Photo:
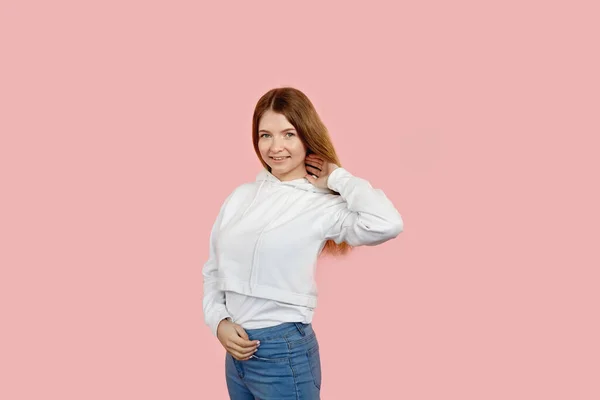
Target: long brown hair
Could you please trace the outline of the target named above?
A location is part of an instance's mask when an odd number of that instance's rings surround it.
[[[263,95],[258,101],[254,111],[252,125],[252,137],[254,148],[259,160],[270,173],[272,169],[265,163],[260,154],[258,143],[259,138],[258,131],[260,118],[269,110],[284,115],[289,122],[293,125],[306,149],[307,155],[313,153],[327,161],[342,167],[326,127],[321,120],[312,103],[304,93],[297,89],[290,87],[273,88]],[[337,244],[332,240],[328,240],[325,245],[321,254],[340,255],[346,254],[352,247],[346,243]]]

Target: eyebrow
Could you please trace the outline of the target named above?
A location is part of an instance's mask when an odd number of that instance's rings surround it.
[[[295,130],[295,128],[289,128],[282,130],[281,133],[286,132],[292,130],[296,131]],[[259,132],[263,132],[272,133],[267,130],[263,129],[259,130]]]

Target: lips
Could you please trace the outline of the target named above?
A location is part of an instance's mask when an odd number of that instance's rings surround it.
[[[290,156],[287,156],[283,157],[269,157],[273,160],[278,161],[282,161],[288,158],[290,158]]]

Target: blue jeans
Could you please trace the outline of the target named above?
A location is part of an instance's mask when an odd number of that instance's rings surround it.
[[[294,323],[284,323],[273,327],[246,330],[250,340],[260,340],[260,345],[252,357],[245,361],[236,360],[228,352],[226,356],[226,378],[229,395],[231,400],[292,400],[320,400],[321,367],[318,342],[312,324]]]

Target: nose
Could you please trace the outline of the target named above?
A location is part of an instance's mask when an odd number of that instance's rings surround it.
[[[275,137],[277,138],[274,138],[271,144],[271,152],[276,153],[282,150],[283,148],[283,139],[279,138]]]

